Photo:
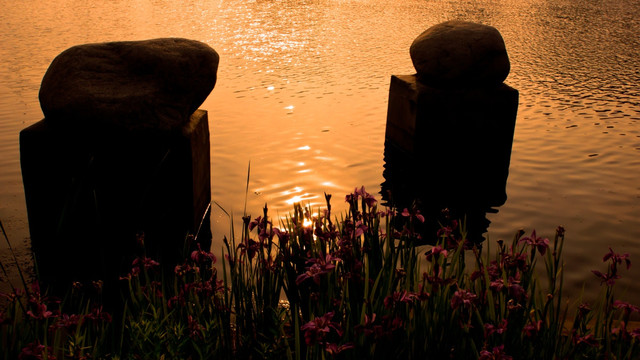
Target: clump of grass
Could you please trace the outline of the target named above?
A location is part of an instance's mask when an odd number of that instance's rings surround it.
[[[296,204],[291,214],[279,224],[273,224],[266,205],[259,217],[244,216],[240,235],[224,239],[223,259],[217,269],[215,254],[196,248],[174,271],[173,279],[164,278],[157,262],[143,256],[134,261],[131,272],[121,278],[127,285],[125,310],[113,319],[91,300],[74,293],[61,302],[46,298],[35,286],[29,293],[16,290],[7,296],[11,306],[0,315],[0,339],[5,358],[37,359],[124,358],[174,358],[381,359],[398,358],[511,359],[556,358],[571,359],[594,358],[632,358],[640,356],[640,329],[629,328],[629,317],[640,308],[615,300],[614,284],[630,261],[627,255],[609,251],[602,260],[608,265],[605,272],[593,271],[604,287],[599,303],[566,305],[562,290],[564,228],[559,227],[551,241],[532,231],[530,236],[519,230],[510,242],[501,241],[481,247],[467,240],[464,225],[452,219],[438,231],[439,242],[432,246],[416,246],[424,242],[413,226],[425,219],[417,210],[379,209],[375,198],[361,188],[346,196],[349,210],[338,216],[332,215],[330,195],[326,195],[326,209],[314,211]],[[61,303],[73,304],[74,314],[63,313]],[[538,273],[536,263],[543,262],[545,271]]]

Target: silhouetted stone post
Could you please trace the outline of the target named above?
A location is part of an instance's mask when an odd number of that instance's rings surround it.
[[[116,287],[118,277],[130,272],[133,258],[142,255],[140,234],[144,233],[145,254],[172,269],[183,253],[187,234],[198,234],[198,240],[205,249],[209,249],[211,237],[209,216],[210,192],[210,150],[207,111],[197,109],[215,86],[218,61],[218,54],[207,45],[187,39],[156,39],[144,41],[80,45],[66,50],[53,61],[43,79],[40,96],[45,119],[23,130],[20,135],[21,160],[32,245],[40,279],[55,293],[63,292],[73,281],[89,283],[94,280],[104,280],[106,292]],[[114,299],[120,296],[111,291]]]
[[[510,66],[504,42],[499,32],[494,27],[461,21],[450,21],[430,27],[413,42],[410,52],[417,74],[391,77],[386,134],[386,186],[382,188],[390,191],[396,206],[409,207],[413,199],[419,199],[427,212],[449,208],[462,218],[465,214],[483,212],[490,207],[503,205],[506,200],[506,187],[518,102],[518,91],[503,83],[509,72]],[[481,239],[484,224],[477,224],[475,239]]]

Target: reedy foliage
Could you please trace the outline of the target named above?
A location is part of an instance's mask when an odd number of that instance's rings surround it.
[[[604,286],[600,303],[566,305],[562,290],[564,228],[558,228],[552,242],[533,233],[518,231],[509,243],[499,240],[496,245],[487,242],[485,248],[467,241],[464,227],[454,220],[442,225],[437,245],[424,246],[413,225],[425,219],[415,210],[379,209],[376,200],[361,187],[345,197],[350,209],[339,218],[332,215],[330,195],[326,195],[327,209],[314,211],[296,204],[291,214],[275,226],[266,206],[259,217],[244,216],[240,237],[224,238],[223,260],[217,269],[215,255],[197,248],[174,271],[174,279],[164,280],[156,262],[145,257],[137,258],[127,276],[126,309],[114,321],[99,308],[73,294],[64,302],[74,302],[75,316],[62,313],[63,306],[46,307],[52,302],[33,288],[29,294],[16,290],[8,296],[11,305],[2,315],[0,333],[5,358],[119,358],[136,359],[181,358],[204,359],[232,358],[345,359],[435,359],[634,358],[640,356],[640,329],[629,329],[629,318],[639,307],[614,300],[614,283],[620,276],[619,265],[631,265],[627,254],[606,253],[607,272],[593,271]]]

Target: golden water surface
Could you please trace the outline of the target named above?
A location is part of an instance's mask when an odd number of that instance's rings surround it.
[[[583,283],[597,290],[598,282],[589,270],[604,268],[600,258],[609,248],[631,254],[632,261],[640,261],[640,6],[636,0],[458,0],[196,0],[174,1],[150,0],[20,0],[0,0],[0,191],[0,217],[23,262],[28,263],[28,230],[19,163],[18,132],[42,118],[37,96],[42,77],[53,58],[68,47],[82,43],[184,36],[211,45],[221,55],[217,86],[201,107],[209,111],[211,138],[212,195],[215,202],[239,218],[244,208],[247,171],[251,163],[247,210],[257,216],[266,202],[274,215],[286,215],[295,201],[321,206],[324,192],[334,194],[334,206],[340,209],[344,195],[363,184],[372,194],[381,190],[389,76],[414,73],[407,49],[415,37],[428,27],[449,19],[462,19],[492,25],[503,34],[513,69],[506,82],[521,92],[507,191],[508,201],[491,217],[489,239],[508,238],[519,227],[551,237],[557,224],[567,228],[565,255],[567,288],[577,294]],[[229,218],[215,205],[212,219],[215,250],[229,230]],[[632,267],[622,282],[631,294],[639,294],[640,266]],[[10,262],[4,243],[0,261]]]

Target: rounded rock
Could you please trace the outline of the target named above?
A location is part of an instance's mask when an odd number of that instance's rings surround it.
[[[78,45],[65,50],[54,59],[43,78],[39,95],[41,107],[47,121],[73,127],[118,128],[128,130],[149,130],[172,131],[181,128],[188,123],[191,115],[204,101],[215,86],[219,57],[215,50],[206,44],[193,40],[178,38],[162,38],[150,40],[114,42]]]
[[[466,21],[452,20],[432,26],[417,37],[413,42],[410,48],[410,55],[420,81],[428,85],[441,88],[464,87],[488,87],[500,85],[506,78],[510,69],[510,65],[504,41],[498,30],[493,27]]]

